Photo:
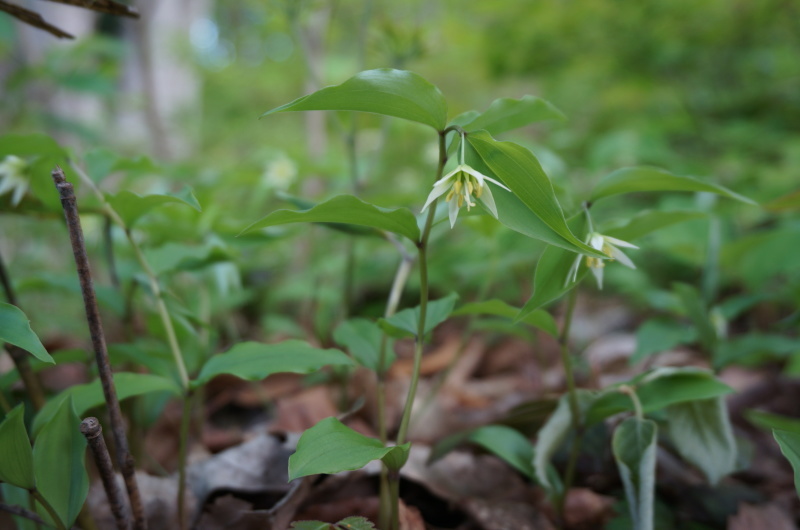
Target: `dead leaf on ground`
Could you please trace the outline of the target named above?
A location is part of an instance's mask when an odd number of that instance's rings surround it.
[[[758,529],[781,530],[796,530],[797,526],[787,512],[776,504],[754,505],[742,503],[737,514],[728,518],[727,530],[753,530]]]

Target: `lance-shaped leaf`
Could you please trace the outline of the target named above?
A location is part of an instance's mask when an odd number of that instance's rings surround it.
[[[515,468],[529,478],[533,478],[534,474],[533,465],[534,453],[533,446],[529,440],[518,431],[510,427],[499,425],[487,425],[474,430],[469,436],[468,440],[485,448]]]
[[[689,401],[667,407],[668,428],[670,436],[676,448],[682,457],[702,470],[711,485],[716,484],[721,478],[735,470],[737,449],[725,402],[722,397]]]
[[[782,453],[789,461],[794,471],[794,481],[797,494],[800,495],[800,433],[787,431],[779,429],[773,429],[773,436],[778,443]]]
[[[439,131],[445,129],[447,116],[447,107],[444,97],[438,88],[413,72],[391,69],[376,69],[362,72],[339,85],[327,87],[266,112],[261,117],[278,112],[320,110],[341,110],[360,111],[396,117],[428,125]]]
[[[339,195],[308,210],[299,211],[283,210],[275,211],[244,229],[240,235],[256,230],[271,226],[286,224],[308,222],[341,223],[365,226],[399,234],[415,242],[419,241],[420,233],[414,215],[406,208],[390,209],[375,206],[350,195]]]
[[[418,329],[420,314],[420,306],[405,309],[386,319],[379,320],[381,326],[386,332],[399,337],[408,335],[416,336]],[[424,334],[428,333],[450,316],[458,296],[456,293],[452,293],[446,297],[438,300],[432,301],[427,304],[424,327]]]
[[[56,363],[44,347],[36,334],[32,331],[29,320],[22,310],[12,304],[4,303],[0,303],[0,342],[5,342],[19,347],[29,352],[40,360],[51,363]]]
[[[5,482],[29,490],[34,488],[35,482],[33,463],[33,454],[24,421],[24,405],[19,405],[7,414],[0,426],[0,452],[3,456],[0,460],[0,482]]]
[[[212,356],[202,368],[196,380],[191,384],[196,387],[204,384],[217,375],[228,374],[247,380],[254,381],[261,380],[272,374],[286,372],[291,373],[306,374],[319,370],[326,365],[337,365],[350,366],[354,365],[353,360],[341,351],[334,349],[322,349],[313,347],[301,340],[288,340],[274,344],[266,344],[254,342],[239,343],[226,352]]]
[[[469,314],[492,315],[506,318],[515,321],[521,309],[512,306],[503,301],[496,299],[480,302],[466,303],[453,312],[453,316],[465,315]],[[535,310],[528,314],[520,321],[540,329],[554,337],[557,337],[558,331],[555,321],[550,313],[543,310]]]
[[[191,207],[200,212],[201,208],[191,189],[187,187],[180,192],[173,194],[154,194],[142,196],[126,190],[121,191],[114,195],[107,195],[107,201],[114,211],[116,211],[125,223],[127,227],[131,227],[140,218],[153,209],[160,205],[174,203],[186,205]]]
[[[723,396],[733,391],[729,386],[716,378],[712,372],[694,367],[661,367],[633,378],[623,384],[635,388],[643,409],[645,413],[656,411],[676,404],[699,400],[706,400]],[[587,425],[591,425],[619,412],[632,410],[631,400],[615,388],[610,388],[597,397],[587,413]]]
[[[360,364],[376,372],[381,369],[380,357],[381,343],[385,340],[384,350],[383,369],[388,368],[394,362],[395,356],[392,340],[383,338],[383,333],[377,324],[364,318],[353,318],[343,322],[334,330],[333,337],[337,343],[347,348],[352,356]]]
[[[289,480],[313,474],[330,474],[359,469],[374,460],[382,460],[392,469],[400,469],[407,459],[410,443],[399,446],[384,446],[379,440],[365,436],[342,424],[338,419],[331,417],[323,420],[304,432],[297,444],[297,451],[289,458]]]
[[[81,421],[74,409],[71,398],[63,401],[56,412],[37,437],[33,451],[33,456],[36,479],[36,487],[52,507],[67,528],[71,527],[81,509],[88,493],[89,481],[84,462],[85,458],[86,438],[80,433],[79,426]],[[39,506],[39,512],[45,520],[49,520],[49,514]]]
[[[576,237],[570,229],[555,195],[552,185],[533,153],[521,146],[512,142],[500,142],[495,140],[484,130],[467,135],[467,141],[474,149],[491,172],[501,180],[525,206],[526,206],[550,229],[578,252],[604,259],[608,258],[604,254],[592,248]],[[502,207],[495,196],[499,216]],[[498,191],[497,195],[502,197],[503,193]]]
[[[622,225],[601,229],[600,233],[625,241],[633,241],[657,230],[676,224],[688,221],[707,217],[707,213],[694,211],[644,211],[635,215]]]
[[[91,383],[71,386],[56,396],[50,399],[35,417],[32,427],[32,433],[36,436],[46,423],[51,421],[64,402],[71,400],[77,415],[82,415],[90,409],[102,405],[105,401],[100,381],[98,378]],[[113,378],[118,399],[123,400],[127,398],[154,392],[167,392],[177,395],[181,392],[176,382],[160,376],[145,374],[123,372],[114,374]]]
[[[591,197],[592,201],[619,194],[637,192],[669,191],[708,192],[755,205],[754,201],[722,186],[706,182],[693,177],[675,175],[662,169],[650,167],[631,167],[617,170],[601,179],[594,188]]]
[[[569,394],[561,397],[555,410],[539,432],[534,448],[533,467],[536,479],[543,488],[551,493],[555,491],[556,486],[548,470],[553,456],[567,437],[573,425],[572,413],[569,401]],[[579,413],[583,414],[595,398],[592,392],[585,390],[578,390],[578,403]]]
[[[486,130],[490,135],[495,135],[515,129],[537,122],[548,120],[562,120],[566,119],[565,115],[549,102],[540,98],[529,95],[526,95],[519,99],[507,98],[501,98],[494,100],[487,110],[468,121],[467,117],[461,119],[466,122],[460,125],[468,131]]]
[[[622,479],[631,515],[634,530],[652,530],[654,523],[654,496],[656,461],[657,425],[652,420],[633,418],[628,418],[617,427],[614,433],[612,444],[613,453]]]

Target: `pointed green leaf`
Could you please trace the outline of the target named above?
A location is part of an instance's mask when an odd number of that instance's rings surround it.
[[[327,365],[353,366],[354,362],[344,353],[335,349],[322,349],[313,347],[301,340],[288,340],[274,344],[266,344],[255,342],[244,342],[236,345],[226,352],[212,356],[203,367],[192,386],[201,386],[219,374],[229,374],[247,380],[254,381],[261,380],[272,374],[284,372],[306,374],[316,371]]]
[[[645,211],[635,215],[622,225],[603,229],[600,233],[626,241],[633,241],[657,230],[676,224],[688,221],[707,217],[707,213],[694,211]]]
[[[2,457],[0,461],[0,482],[6,482],[27,490],[34,489],[35,481],[33,465],[33,454],[24,421],[24,406],[20,404],[8,413],[0,426],[0,453]]]
[[[336,342],[345,347],[359,364],[377,372],[380,368],[380,361],[379,357],[382,341],[387,340],[384,348],[385,356],[383,364],[384,369],[389,367],[394,362],[395,356],[392,339],[383,339],[384,334],[377,324],[369,320],[361,318],[353,318],[343,322],[334,330],[333,337]]]
[[[382,328],[387,332],[399,337],[408,334],[412,336],[416,336],[418,329],[420,314],[420,308],[418,307],[405,309],[386,319],[382,319],[379,321]],[[452,293],[444,298],[430,302],[427,305],[424,329],[424,334],[428,333],[450,316],[458,296],[456,293]]]
[[[445,100],[438,88],[413,72],[390,69],[377,69],[361,72],[340,85],[327,87],[264,113],[262,117],[278,112],[320,110],[345,110],[366,112],[396,117],[428,125],[439,131],[445,128],[447,116],[447,108]]]
[[[295,521],[290,528],[290,530],[332,530],[332,526],[331,524],[319,521]]]
[[[30,322],[26,315],[17,307],[11,304],[5,303],[0,303],[0,342],[6,342],[28,351],[38,359],[54,364],[55,362],[42,344],[38,337],[32,330],[30,326]]]
[[[350,235],[360,236],[383,237],[383,231],[370,227],[341,223],[319,223],[320,225],[333,230],[346,233]],[[277,191],[276,196],[281,199],[292,204],[296,207],[302,210],[308,210],[318,205],[317,202],[312,201],[291,195],[281,191]]]
[[[72,525],[81,509],[88,493],[89,481],[85,465],[85,449],[87,444],[84,436],[80,433],[79,426],[81,421],[74,409],[71,399],[64,400],[49,422],[45,424],[36,439],[33,451],[33,457],[37,489],[53,508],[67,528]],[[49,516],[41,507],[39,512],[46,521]]]
[[[256,230],[271,226],[294,223],[314,222],[351,224],[370,227],[395,233],[406,237],[415,243],[419,240],[420,232],[413,214],[407,208],[389,209],[375,206],[349,195],[339,195],[308,210],[300,211],[278,210],[255,222],[243,230],[240,235]]]
[[[614,433],[612,444],[613,453],[622,479],[633,523],[634,530],[652,530],[654,526],[654,497],[656,462],[657,426],[653,421],[644,419],[628,418],[617,427]]]
[[[697,329],[701,343],[710,353],[717,344],[718,339],[716,330],[710,319],[708,308],[699,291],[694,287],[688,284],[675,281],[672,285],[673,290],[677,293],[683,304],[689,317]]]
[[[341,520],[335,525],[342,530],[373,530],[377,527],[365,517],[353,516]]]
[[[695,400],[673,405],[667,408],[668,427],[670,436],[676,448],[683,458],[701,469],[711,484],[716,484],[721,478],[735,470],[737,450],[724,398],[718,397],[713,399]]]
[[[583,257],[554,246],[548,246],[537,261],[534,277],[534,291],[531,297],[519,312],[516,320],[523,320],[547,304],[559,299],[573,288],[579,284],[588,271],[587,267],[581,264],[575,282],[569,278],[569,272],[576,260],[583,260]]]
[[[487,300],[489,301],[468,303],[463,305],[453,312],[453,316],[472,314],[493,315],[503,317],[511,320],[515,320],[521,309],[512,306],[503,301],[497,299]],[[557,337],[558,331],[555,321],[550,313],[540,309],[531,312],[522,319],[520,321],[540,329],[554,337]]]
[[[797,494],[800,495],[800,434],[796,432],[791,432],[778,429],[773,429],[773,436],[778,443],[782,453],[789,461],[794,471],[794,480]]]
[[[592,192],[591,201],[596,201],[603,198],[624,193],[640,192],[665,191],[709,192],[750,204],[755,205],[755,202],[722,186],[705,182],[693,177],[675,175],[662,169],[650,167],[631,167],[617,170],[601,179]]]
[[[623,384],[634,387],[645,413],[656,411],[675,404],[718,397],[733,392],[730,387],[718,379],[710,371],[692,367],[661,367],[635,377]],[[615,388],[611,388],[597,397],[587,414],[586,425],[591,425],[620,412],[633,410],[629,397],[621,393]]]
[[[543,488],[550,493],[555,491],[557,485],[552,479],[549,470],[552,458],[568,435],[573,423],[571,410],[569,402],[569,395],[565,394],[561,397],[555,410],[539,432],[534,448],[533,467],[536,479]],[[592,392],[585,390],[578,390],[578,407],[582,414],[588,409],[595,397]]]
[[[490,135],[495,135],[512,130],[537,122],[548,120],[562,120],[566,119],[563,113],[547,101],[530,95],[526,95],[519,99],[507,98],[500,98],[495,100],[486,111],[478,115],[472,120],[462,125],[465,130],[469,131],[486,130]]]
[[[90,409],[102,405],[105,401],[100,381],[98,378],[91,383],[71,386],[48,401],[35,417],[32,427],[32,434],[36,437],[45,424],[52,420],[65,401],[72,399],[74,408],[77,414],[82,415]],[[118,399],[123,400],[127,398],[154,392],[169,392],[176,395],[180,394],[180,387],[172,380],[157,375],[121,372],[114,374],[113,378]]]
[[[682,344],[690,344],[697,339],[696,330],[679,322],[658,318],[646,320],[636,331],[637,346],[636,351],[630,359],[632,365],[653,354],[663,352]]]
[[[126,190],[121,191],[114,195],[107,195],[107,201],[112,208],[116,211],[123,220],[128,228],[134,225],[138,219],[159,205],[172,203],[183,204],[191,207],[200,212],[201,208],[191,189],[187,187],[180,192],[173,194],[154,194],[142,196]]]
[[[533,153],[521,146],[511,142],[498,142],[483,130],[467,135],[467,142],[473,147],[485,164],[513,193],[521,201],[548,227],[566,241],[587,255],[603,258],[607,257],[584,243],[573,234],[568,225],[556,197],[551,183]],[[498,190],[496,195],[493,188],[493,195],[501,196],[503,192]],[[500,207],[495,196],[499,215]]]
[[[468,440],[485,448],[531,479],[534,475],[533,462],[534,453],[532,443],[518,431],[509,427],[500,425],[487,425],[474,430],[469,436]]]
[[[365,436],[346,426],[337,419],[330,416],[304,432],[298,442],[296,452],[289,458],[289,479],[293,480],[300,477],[316,474],[330,474],[346,471],[360,469],[373,460],[386,460],[388,455],[396,461],[407,459],[409,445],[385,447],[379,440]]]
[[[800,419],[774,414],[756,410],[748,410],[744,412],[745,418],[751,423],[763,429],[775,429],[800,435]]]

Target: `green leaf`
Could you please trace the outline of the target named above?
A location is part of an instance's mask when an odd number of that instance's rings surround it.
[[[714,351],[714,365],[716,369],[735,363],[749,365],[757,365],[775,359],[795,358],[800,351],[800,339],[778,334],[753,332],[740,336],[718,343]]]
[[[701,469],[711,484],[716,484],[721,478],[735,470],[737,450],[726,406],[723,397],[709,399],[695,400],[669,406],[667,412],[669,434],[677,450],[684,459]]]
[[[549,472],[550,464],[553,456],[560,447],[572,428],[573,421],[569,400],[569,395],[565,394],[560,398],[557,406],[553,413],[538,433],[538,437],[534,448],[533,467],[536,479],[539,483],[549,494],[556,490],[556,485]],[[578,389],[578,408],[582,415],[587,410],[595,398],[594,394],[590,391]]]
[[[378,69],[361,72],[340,85],[327,87],[264,113],[262,117],[278,112],[320,110],[345,110],[366,112],[396,117],[428,125],[439,131],[445,128],[447,116],[447,106],[444,98],[439,89],[418,75],[408,71],[389,69]]]
[[[526,95],[519,99],[505,98],[496,99],[488,109],[471,120],[461,126],[469,132],[483,129],[493,136],[504,132],[522,127],[536,122],[548,120],[566,120],[564,114],[548,101],[530,95]]]
[[[794,479],[797,494],[800,495],[800,433],[784,431],[779,429],[773,429],[773,436],[778,443],[783,454],[790,463],[794,471]]]
[[[360,469],[373,460],[387,460],[387,457],[394,459],[394,463],[407,459],[410,443],[399,446],[385,447],[379,440],[365,436],[342,424],[338,419],[331,417],[323,420],[304,432],[298,442],[296,452],[289,458],[289,479],[293,480],[300,477],[316,474],[330,474],[346,471]]]
[[[359,364],[377,372],[381,369],[387,369],[395,361],[395,354],[391,340],[383,338],[384,334],[377,324],[364,318],[353,318],[339,324],[333,333],[333,337],[336,342],[348,349],[350,353]],[[386,340],[383,367],[380,366],[379,354],[382,340]]]
[[[275,211],[244,229],[240,235],[267,227],[285,224],[308,222],[337,223],[351,224],[370,227],[402,235],[415,243],[419,240],[420,232],[413,214],[407,208],[389,209],[375,206],[350,195],[339,195],[308,210],[299,211],[283,210]]]
[[[473,314],[487,315],[493,315],[506,318],[510,320],[514,321],[521,310],[503,301],[494,299],[483,302],[476,302],[468,303],[463,305],[453,312],[453,316]],[[540,329],[554,337],[558,337],[558,330],[554,319],[547,311],[541,310],[535,310],[528,314],[520,321]]]
[[[87,411],[105,403],[100,380],[97,379],[91,383],[71,386],[48,401],[35,417],[32,427],[32,433],[36,436],[46,423],[49,423],[65,401],[72,399],[75,410],[78,415],[82,415]],[[174,381],[157,375],[122,372],[114,374],[113,378],[117,396],[120,401],[132,397],[155,392],[168,391],[175,395],[180,395],[180,388]]]
[[[467,135],[467,142],[473,147],[485,164],[513,193],[521,201],[548,227],[581,253],[606,259],[607,256],[585,244],[574,235],[567,223],[550,181],[542,169],[537,159],[530,151],[519,145],[511,142],[501,142],[494,140],[487,132],[480,131]],[[499,196],[506,192],[500,190],[495,194],[493,188],[493,195]],[[495,201],[500,213],[500,207],[495,196]]]
[[[418,306],[414,308],[408,308],[398,312],[391,317],[379,321],[382,328],[388,333],[398,336],[404,336],[409,333],[412,336],[416,336],[418,330],[418,326],[420,315],[420,308]],[[424,329],[424,334],[428,333],[450,316],[458,296],[456,293],[452,293],[446,297],[435,301],[430,301],[427,305]]]
[[[620,239],[624,241],[633,241],[650,233],[666,227],[688,221],[707,217],[706,212],[688,211],[645,211],[637,214],[632,217],[623,224],[615,227],[604,228],[601,232],[606,235]]]
[[[707,351],[711,352],[716,345],[718,338],[715,328],[709,317],[709,311],[699,291],[691,285],[675,281],[672,285],[673,290],[677,293],[689,317],[697,329],[701,343]]]
[[[109,204],[123,220],[128,228],[132,227],[136,222],[140,218],[154,208],[161,205],[172,203],[183,204],[191,207],[200,212],[201,208],[191,189],[187,186],[180,192],[173,194],[154,194],[143,196],[136,194],[126,190],[121,191],[114,195],[107,195],[106,199]]]
[[[319,223],[320,225],[333,230],[346,233],[350,235],[360,236],[383,237],[383,232],[377,229],[368,227],[341,223]],[[276,196],[281,199],[292,204],[302,210],[308,210],[316,206],[319,203],[294,196],[282,191],[277,191]]]
[[[637,192],[666,191],[708,192],[750,204],[755,205],[755,202],[722,186],[705,182],[693,177],[675,175],[662,169],[650,167],[631,167],[617,170],[606,176],[595,186],[591,196],[591,201],[596,201],[603,198],[619,194]]]
[[[33,455],[24,422],[24,406],[20,404],[7,414],[0,426],[0,452],[3,456],[0,460],[0,482],[6,482],[28,490],[35,488],[35,480],[33,464]]]
[[[637,376],[624,384],[635,388],[645,413],[659,410],[674,404],[717,397],[733,392],[730,387],[717,379],[712,372],[694,367],[662,367]],[[587,425],[591,425],[620,412],[633,410],[629,397],[620,393],[615,387],[604,392],[595,400],[587,414]]]
[[[19,347],[27,351],[40,360],[54,364],[55,362],[42,344],[38,337],[32,330],[30,326],[30,322],[26,315],[17,307],[11,304],[5,303],[0,303],[0,342],[6,342]]]
[[[321,349],[313,347],[304,341],[296,340],[288,340],[274,344],[266,344],[255,342],[245,342],[237,344],[226,352],[212,356],[205,364],[192,385],[197,388],[219,374],[230,374],[245,380],[256,381],[261,380],[272,374],[286,372],[304,374],[312,373],[327,365],[353,366],[353,362],[347,355],[337,349]]]
[[[87,444],[85,438],[80,432],[79,427],[81,420],[74,410],[72,400],[68,399],[62,402],[48,423],[44,425],[36,440],[33,451],[33,457],[37,489],[53,508],[66,527],[70,527],[77,517],[88,493],[89,481],[85,465],[85,449]],[[40,508],[39,512],[46,521],[50,516]]]
[[[533,462],[534,453],[533,447],[530,441],[518,431],[509,427],[500,425],[487,425],[474,430],[469,436],[468,440],[483,447],[500,458],[531,479],[534,475]]]
[[[336,525],[343,530],[375,530],[375,525],[366,518],[358,516],[353,516],[340,520]]]
[[[787,431],[800,436],[800,419],[778,415],[756,410],[747,410],[743,413],[747,420],[757,426],[764,429],[775,429],[783,431]]]
[[[533,287],[534,291],[531,297],[525,304],[518,314],[517,319],[522,320],[549,303],[559,299],[573,288],[578,285],[588,271],[587,267],[581,266],[575,282],[569,278],[569,272],[575,261],[583,258],[560,248],[548,246],[537,261],[534,277]]]
[[[657,426],[655,422],[646,419],[642,420],[634,417],[626,419],[615,430],[612,443],[613,452],[623,483],[633,523],[634,530],[652,530],[654,526],[654,497],[656,462]]]
[[[645,321],[636,331],[637,346],[636,351],[630,359],[632,365],[653,354],[668,350],[682,344],[689,344],[697,340],[697,333],[695,329],[673,320],[656,318]]]
[[[221,261],[227,261],[231,259],[231,255],[220,241],[210,241],[201,245],[192,245],[184,243],[170,242],[155,248],[149,248],[144,251],[145,257],[155,274],[159,275],[177,270],[190,270]]]

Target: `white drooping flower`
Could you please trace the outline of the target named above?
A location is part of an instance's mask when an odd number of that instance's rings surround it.
[[[622,252],[618,247],[638,249],[639,247],[625,241],[595,232],[591,232],[586,241],[588,245],[608,256],[611,260],[606,260],[590,256],[586,256],[586,265],[595,277],[599,289],[602,289],[603,283],[603,272],[606,261],[612,261],[617,260],[622,264],[632,269],[636,269],[634,264],[627,255]],[[567,276],[567,282],[576,281],[582,255],[580,255],[575,259]]]
[[[28,163],[22,158],[12,155],[8,155],[0,163],[0,196],[11,192],[11,202],[13,206],[17,206],[20,202],[28,189],[29,183],[26,173]]]
[[[462,135],[461,144],[460,164],[454,169],[435,183],[421,211],[425,211],[429,205],[439,197],[446,194],[445,199],[449,204],[449,219],[453,228],[460,209],[465,203],[468,211],[477,204],[471,198],[479,199],[490,213],[497,219],[498,214],[491,190],[485,183],[488,181],[510,192],[506,186],[496,180],[481,173],[464,163],[464,147],[465,141]]]

